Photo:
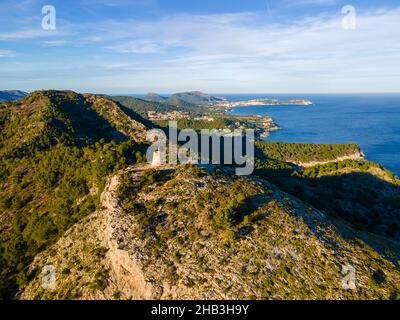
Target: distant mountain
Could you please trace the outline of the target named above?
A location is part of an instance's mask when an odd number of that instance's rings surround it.
[[[154,102],[164,102],[169,98],[156,94],[158,93],[148,93],[144,98],[144,100]]]
[[[150,93],[145,96],[143,100],[154,102],[166,103],[171,105],[178,106],[178,107],[183,105],[186,107],[190,104],[199,106],[200,105],[207,105],[208,103],[225,101],[225,99],[221,97],[215,97],[199,91],[194,91],[190,92],[186,92],[176,93],[172,95],[172,96],[168,98],[160,95],[156,93]]]
[[[186,92],[173,94],[170,99],[177,99],[190,103],[198,105],[204,105],[213,102],[220,102],[226,100],[223,98],[219,97],[215,97],[199,91],[193,91],[191,92]]]
[[[28,93],[18,90],[7,90],[3,91],[0,91],[0,103],[3,102],[12,101],[24,98],[25,97],[29,94]]]
[[[132,163],[143,160],[147,145],[142,143],[146,137],[147,127],[139,120],[140,116],[106,97],[92,94],[80,94],[70,91],[60,91],[50,90],[33,92],[23,99],[12,102],[7,102],[0,105],[0,237],[0,299],[9,298],[15,294],[15,288],[25,282],[26,269],[37,253],[49,246],[60,237],[73,225],[88,215],[101,208],[100,197],[108,176]]]
[[[146,119],[148,115],[147,114],[150,110],[158,113],[176,111],[177,107],[176,106],[154,101],[149,101],[145,99],[134,98],[129,96],[110,96],[109,98],[121,104],[125,108],[130,110],[141,116],[141,117]]]
[[[172,95],[168,100],[167,99],[165,103],[176,107],[180,109],[182,110],[180,111],[185,111],[190,113],[198,111],[200,111],[201,108],[203,104],[201,105],[196,103],[190,102],[180,98],[178,95]]]
[[[138,114],[143,118],[147,118],[147,114],[150,110],[158,113],[163,112],[180,111],[189,113],[193,116],[199,116],[208,110],[205,106],[201,106],[191,103],[185,101],[176,97],[172,97],[168,99],[161,102],[147,100],[146,96],[144,99],[140,99],[127,96],[110,96],[109,98],[120,103],[124,107]]]

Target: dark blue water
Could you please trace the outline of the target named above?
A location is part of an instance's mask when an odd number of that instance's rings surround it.
[[[229,100],[236,101],[265,97],[279,99],[309,99],[314,102],[314,106],[266,106],[240,107],[234,108],[233,114],[240,115],[268,115],[273,117],[282,130],[273,133],[265,140],[272,141],[322,143],[348,143],[355,142],[362,148],[369,160],[377,162],[391,170],[400,177],[400,94],[358,94],[324,95],[267,95],[225,95]]]

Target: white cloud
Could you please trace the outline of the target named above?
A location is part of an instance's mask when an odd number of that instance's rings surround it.
[[[104,47],[107,49],[110,49],[117,52],[122,53],[140,53],[144,54],[153,53],[159,52],[163,47],[161,44],[150,40],[133,40],[135,41],[130,41],[126,43],[109,46]]]
[[[12,52],[8,50],[1,50],[0,48],[0,58],[5,57],[12,57],[14,55],[13,52]]]
[[[4,32],[0,33],[0,40],[5,41],[23,40],[32,39],[49,38],[62,36],[73,35],[72,29],[67,31],[68,26],[62,29],[52,30],[45,30],[39,26],[29,28],[21,29],[16,31]]]
[[[145,72],[156,72],[159,85],[167,79],[170,86],[181,86],[181,78],[186,83],[196,83],[213,91],[237,87],[251,91],[375,91],[397,91],[400,84],[400,22],[400,9],[366,12],[358,15],[356,30],[344,30],[341,26],[341,12],[334,16],[319,16],[302,19],[287,25],[270,24],[263,21],[263,17],[248,13],[221,15],[180,15],[168,17],[150,23],[144,22],[124,27],[120,24],[116,24],[115,36],[116,42],[108,48],[121,52],[133,53],[175,52],[175,48],[182,48],[178,53],[173,53],[148,66],[142,74],[146,79],[150,78]]]
[[[14,31],[10,32],[6,32],[0,33],[0,40],[15,40],[26,39],[30,39],[42,36],[44,35],[44,31],[41,29],[26,29],[24,30]]]
[[[103,34],[102,41],[108,41],[117,40],[107,47],[120,52],[153,52],[158,50],[179,47],[189,48],[195,53],[204,55],[233,54],[237,56],[269,56],[277,54],[297,55],[306,54],[310,56],[320,53],[328,53],[332,50],[343,51],[337,49],[356,49],[362,46],[368,51],[376,52],[376,47],[380,46],[380,50],[391,50],[399,46],[400,24],[400,9],[366,14],[358,16],[358,27],[355,31],[342,29],[340,12],[334,17],[315,17],[294,22],[289,25],[270,25],[262,22],[262,17],[249,14],[238,14],[199,16],[181,15],[164,18],[158,21],[146,22],[108,23],[107,27],[110,32]]]
[[[44,46],[51,47],[55,47],[64,46],[68,44],[68,41],[64,40],[52,40],[48,41],[44,41],[43,44]]]

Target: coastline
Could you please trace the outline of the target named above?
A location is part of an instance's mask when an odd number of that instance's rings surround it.
[[[307,162],[295,161],[288,159],[287,162],[295,165],[302,168],[307,168],[315,166],[328,164],[331,163],[336,163],[347,160],[362,161],[363,161],[367,160],[365,155],[361,149],[360,152],[355,153],[351,155],[342,156],[331,160],[321,161],[313,161]]]
[[[217,107],[222,107],[226,108],[231,109],[235,107],[243,107],[266,106],[309,106],[315,104],[311,100],[305,99],[296,99],[284,100],[264,99],[250,99],[252,100],[236,101],[227,101],[216,103],[209,104],[210,106]]]
[[[381,164],[386,168],[393,172],[396,176],[400,176],[400,164],[398,160],[399,155],[400,131],[399,123],[400,112],[398,95],[367,95],[351,94],[325,95],[311,94],[307,97],[314,102],[314,106],[308,107],[294,107],[274,106],[264,107],[260,106],[250,107],[236,107],[231,110],[230,115],[242,115],[257,114],[263,116],[271,116],[282,129],[271,133],[267,141],[336,144],[357,143],[365,154],[368,160]],[[238,100],[250,99],[256,96],[238,96]],[[288,99],[287,95],[280,96],[275,96],[284,100]],[[232,96],[232,101],[237,97]]]

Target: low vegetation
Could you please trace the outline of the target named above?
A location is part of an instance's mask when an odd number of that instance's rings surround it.
[[[258,149],[260,158],[275,160],[287,162],[300,162],[304,163],[311,162],[315,162],[332,161],[338,158],[362,153],[360,149],[356,144],[316,144],[294,143],[272,142],[256,141],[256,148]]]
[[[177,111],[186,112],[193,116],[200,116],[209,110],[205,107],[200,107],[196,105],[189,103],[179,99],[169,99],[164,102],[152,102],[141,99],[131,97],[127,96],[112,96],[111,99],[120,103],[126,108],[131,110],[146,119],[148,118],[148,112],[153,111],[159,113],[169,112],[173,111]]]
[[[136,98],[125,96],[112,96],[111,99],[120,103],[125,107],[129,109],[138,114],[144,118],[147,119],[149,111],[153,111],[159,113],[174,111],[176,108],[170,105],[158,102],[151,102]]]
[[[58,92],[35,92],[19,102],[3,105],[0,111],[0,120],[2,131],[0,139],[1,186],[0,193],[0,219],[1,231],[0,260],[1,272],[0,293],[3,297],[14,294],[18,287],[26,283],[30,276],[27,269],[31,260],[41,251],[53,243],[73,225],[97,209],[107,175],[143,159],[144,146],[131,140],[120,131],[125,130],[126,134],[133,133],[132,123],[130,119],[124,123],[124,115],[118,110],[113,110],[120,116],[112,123],[107,121],[108,111],[97,113],[103,106],[95,105],[84,97],[71,92],[62,93]]]
[[[398,294],[398,270],[380,251],[372,249],[374,242],[366,243],[356,239],[372,239],[368,234],[358,233],[342,220],[332,220],[305,204],[283,193],[264,180],[237,177],[227,169],[216,169],[207,172],[195,166],[180,167],[130,171],[121,177],[122,184],[118,193],[124,210],[115,222],[121,221],[121,225],[114,228],[124,230],[124,213],[131,218],[131,233],[117,233],[122,247],[136,257],[135,263],[140,264],[147,280],[164,287],[162,298],[169,299],[195,298],[210,299],[336,299],[395,298]],[[353,264],[357,271],[357,290],[341,290],[341,264]],[[159,293],[155,292],[153,298],[160,299]]]

